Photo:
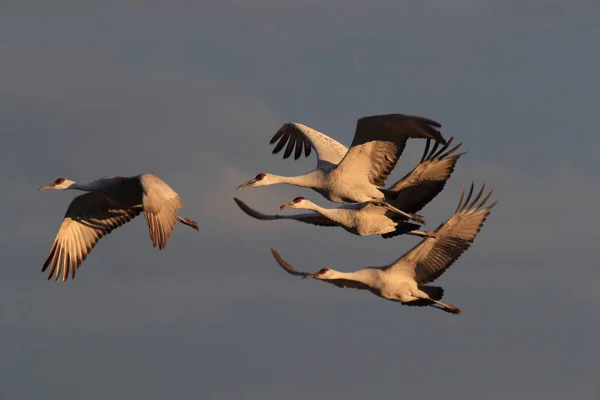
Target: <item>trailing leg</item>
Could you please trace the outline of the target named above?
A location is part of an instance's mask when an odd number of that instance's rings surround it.
[[[403,211],[393,206],[384,200],[373,200],[372,203],[383,207],[389,210],[405,217],[416,222],[418,222],[421,224],[426,225],[426,223],[422,216],[415,214],[411,214]]]
[[[190,219],[181,217],[180,216],[176,216],[177,220],[182,223],[198,231],[199,231],[199,225],[194,221]]]
[[[406,234],[411,235],[413,235],[421,237],[426,237],[435,238],[436,236],[435,232],[431,231],[424,231],[415,230],[407,232],[406,233]]]

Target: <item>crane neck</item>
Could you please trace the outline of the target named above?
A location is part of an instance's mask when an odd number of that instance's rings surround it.
[[[67,189],[72,190],[77,190],[88,191],[88,190],[85,183],[78,183],[74,182],[74,183],[70,185]]]
[[[270,184],[287,184],[301,187],[314,188],[320,188],[322,181],[322,175],[321,171],[313,171],[304,175],[296,176],[283,176],[270,174],[269,178]]]
[[[381,279],[379,279],[380,270],[372,268],[364,268],[357,271],[351,272],[347,272],[335,271],[335,275],[331,278],[336,279],[346,279],[354,281],[363,283],[371,287],[377,287]]]
[[[348,221],[344,218],[345,214],[342,210],[334,208],[325,208],[318,205],[309,201],[305,201],[305,205],[306,206],[302,207],[308,210],[314,211],[327,218],[335,222],[344,224]]]
[[[98,180],[94,180],[96,181],[92,181],[83,183],[79,183],[75,182],[68,187],[68,189],[78,190],[91,192],[92,191],[96,191],[102,188],[100,186]]]

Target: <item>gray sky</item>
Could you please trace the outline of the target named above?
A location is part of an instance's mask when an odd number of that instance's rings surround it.
[[[0,285],[0,393],[7,399],[201,398],[205,399],[410,398],[550,400],[599,399],[598,298],[600,275],[597,258],[600,185],[597,168],[600,52],[598,48],[600,9],[594,1],[439,1],[241,1],[169,2],[129,0],[96,2],[0,1],[0,170],[6,187],[0,202],[3,220],[0,247],[4,260]],[[472,248],[438,281],[446,290],[446,300],[464,309],[458,318],[432,309],[408,308],[364,293],[292,278],[279,269],[269,253],[272,246],[299,269],[316,270],[325,266],[345,270],[390,263],[418,241],[417,237],[356,237],[340,229],[319,228],[291,222],[269,223],[249,219],[232,201],[233,195],[268,213],[300,194],[326,206],[326,200],[306,189],[278,186],[234,192],[236,186],[262,171],[296,176],[315,167],[315,156],[295,162],[271,155],[268,140],[283,122],[298,120],[349,145],[358,116],[390,112],[416,113],[442,122],[445,137],[455,136],[467,150],[443,193],[423,211],[432,228],[452,215],[463,183],[487,182],[499,202]],[[150,172],[166,180],[184,199],[182,214],[201,223],[200,233],[178,225],[165,251],[153,249],[142,217],[101,240],[72,281],[62,285],[47,281],[39,271],[74,192],[37,192],[38,187],[62,176],[78,181]],[[402,177],[419,160],[424,142],[411,142],[389,181]]]

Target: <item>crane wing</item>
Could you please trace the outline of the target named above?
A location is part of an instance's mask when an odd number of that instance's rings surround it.
[[[360,282],[347,279],[321,279],[323,278],[317,280],[329,283],[341,288],[352,288],[364,290],[371,290],[368,286]],[[305,278],[314,275],[313,273],[301,272],[298,271],[284,260],[282,258],[274,249],[270,249],[277,263],[287,272],[292,275],[299,276]]]
[[[445,140],[437,128],[442,127],[439,123],[425,118],[400,114],[388,114],[360,118],[357,122],[355,134],[351,147],[336,169],[343,177],[365,177],[371,184],[381,187],[395,166],[404,149],[409,138],[428,138],[445,143]]]
[[[450,219],[438,227],[435,238],[426,238],[387,268],[395,272],[406,274],[414,278],[419,285],[434,281],[440,276],[470,247],[490,212],[497,202],[485,206],[491,195],[491,190],[486,197],[480,200],[484,191],[484,184],[475,198],[471,201],[474,188],[473,183],[465,200],[463,184],[460,200],[457,209]]]
[[[347,147],[332,139],[326,135],[303,124],[290,122],[283,124],[270,141],[270,144],[278,143],[272,151],[273,154],[279,153],[287,143],[283,158],[286,159],[294,152],[294,160],[301,157],[303,149],[306,157],[310,155],[312,147],[318,154],[317,169],[325,169],[334,167],[339,163],[348,151]]]
[[[172,188],[159,178],[150,174],[143,174],[138,177],[143,193],[142,198],[143,212],[149,228],[149,232],[154,248],[158,245],[159,249],[165,248],[169,237],[170,237],[177,221],[177,214],[183,203],[180,197]]]
[[[453,172],[456,164],[459,158],[465,152],[453,155],[460,147],[461,143],[448,150],[454,138],[452,137],[438,150],[440,143],[436,141],[429,152],[431,140],[427,139],[424,154],[419,164],[409,173],[390,187],[387,190],[398,193],[398,198],[388,201],[391,205],[408,213],[415,213],[419,211],[435,198],[444,188],[447,181]]]
[[[281,219],[294,220],[314,225],[332,227],[339,226],[339,224],[315,212],[290,215],[266,214],[260,212],[250,207],[238,198],[233,199],[243,212],[252,217],[259,220],[277,220]]]
[[[95,192],[91,192],[75,197],[69,206],[43,267],[42,271],[48,270],[48,280],[56,273],[56,282],[62,277],[63,282],[68,279],[69,273],[74,279],[76,271],[96,244],[98,240],[120,226],[128,222],[141,212],[141,207],[119,209],[115,209],[107,199]]]

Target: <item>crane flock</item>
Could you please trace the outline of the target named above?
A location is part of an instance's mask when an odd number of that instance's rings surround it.
[[[339,287],[367,290],[380,297],[409,306],[430,306],[454,314],[461,314],[460,308],[441,302],[445,290],[429,284],[438,278],[470,247],[496,202],[490,204],[491,190],[486,194],[484,185],[477,191],[473,182],[466,193],[463,185],[456,212],[433,232],[421,228],[427,223],[422,215],[417,214],[443,191],[462,153],[456,153],[463,143],[452,146],[455,137],[445,140],[440,131],[441,125],[436,121],[423,117],[400,114],[386,114],[358,118],[354,137],[349,148],[326,135],[303,124],[290,122],[283,124],[270,141],[275,155],[284,149],[283,158],[309,156],[314,149],[317,156],[316,169],[299,176],[283,176],[262,172],[236,189],[281,184],[310,188],[337,206],[323,207],[304,197],[298,197],[281,205],[280,210],[291,208],[306,210],[296,214],[265,214],[252,208],[238,198],[233,199],[243,212],[254,219],[265,221],[287,219],[324,227],[339,227],[357,236],[380,235],[385,239],[402,235],[419,236],[421,241],[396,261],[381,267],[368,267],[352,272],[344,272],[324,267],[315,273],[299,272],[284,260],[275,249],[271,249],[275,261],[289,274],[323,281]],[[61,177],[39,189],[78,190],[88,192],[74,198],[68,208],[42,268],[49,279],[66,282],[69,277],[74,278],[78,269],[101,238],[142,213],[147,223],[153,247],[165,248],[177,222],[199,231],[199,226],[195,221],[177,215],[183,206],[182,198],[159,177],[146,173],[131,177],[109,176],[86,183],[78,183]],[[409,139],[424,139],[425,146],[421,160],[409,173],[389,187],[383,186],[402,154]]]

